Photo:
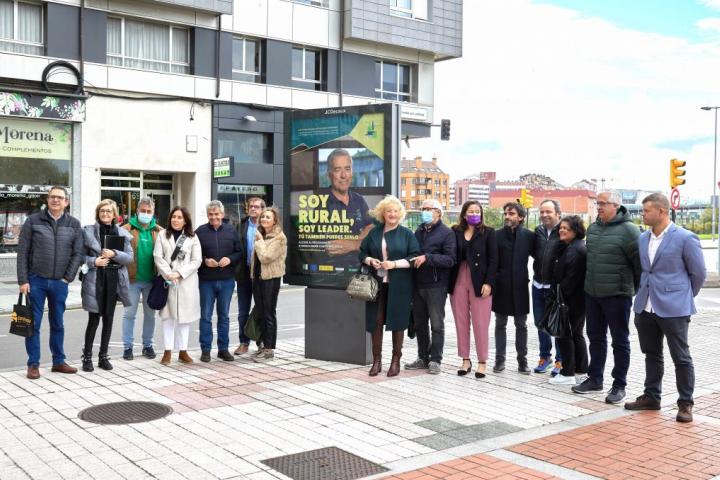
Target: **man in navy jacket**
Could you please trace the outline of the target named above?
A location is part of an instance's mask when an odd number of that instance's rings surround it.
[[[629,410],[659,410],[663,372],[663,337],[666,338],[675,367],[676,380],[679,396],[677,422],[692,422],[692,414],[694,383],[694,368],[688,345],[688,333],[690,318],[696,311],[693,299],[699,292],[705,280],[706,272],[702,250],[697,236],[671,222],[668,215],[670,206],[667,197],[659,193],[654,193],[643,199],[643,222],[652,229],[644,232],[639,239],[639,252],[642,269],[640,284],[634,303],[635,321],[641,349],[645,356],[646,377],[644,393],[633,402],[626,403],[625,408]]]
[[[235,267],[242,258],[242,245],[236,229],[224,221],[224,206],[220,201],[212,200],[206,207],[208,223],[197,228],[196,232],[202,248],[203,263],[198,271],[201,309],[200,330],[201,361],[209,362],[213,337],[212,324],[212,312],[217,300],[217,334],[218,358],[227,361],[233,361],[234,357],[229,351],[229,311],[235,284]]]
[[[445,309],[450,271],[456,260],[456,246],[455,237],[451,229],[442,222],[442,206],[437,200],[429,199],[423,202],[421,211],[423,222],[414,233],[424,254],[416,257],[413,266],[417,269],[414,273],[413,313],[418,345],[418,357],[414,362],[405,364],[405,369],[426,369],[432,374],[440,373],[444,342],[444,325]],[[430,338],[429,322],[432,333]]]

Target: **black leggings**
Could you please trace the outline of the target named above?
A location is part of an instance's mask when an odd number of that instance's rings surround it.
[[[85,333],[85,345],[84,349],[88,354],[91,352],[98,326],[102,316],[102,328],[99,355],[107,355],[109,343],[112,331],[113,320],[117,297],[112,301],[106,301],[104,307],[102,314],[98,313],[89,312],[88,324]]]

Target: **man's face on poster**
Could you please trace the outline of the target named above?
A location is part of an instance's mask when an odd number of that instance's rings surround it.
[[[332,190],[344,195],[347,194],[352,182],[352,161],[350,157],[346,155],[336,155],[329,161],[328,170],[328,176],[330,180]]]

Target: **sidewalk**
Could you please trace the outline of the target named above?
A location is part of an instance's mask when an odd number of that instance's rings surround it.
[[[682,425],[674,421],[674,380],[671,360],[667,356],[662,412],[633,413],[603,402],[605,394],[582,396],[569,393],[569,387],[547,385],[548,375],[519,375],[512,360],[502,374],[489,373],[485,380],[457,376],[456,342],[451,316],[447,320],[446,358],[440,375],[404,371],[394,379],[367,376],[367,368],[303,358],[303,340],[279,343],[275,361],[259,365],[244,357],[230,364],[216,360],[206,364],[160,366],[157,360],[137,358],[129,363],[117,358],[114,371],[72,375],[55,374],[42,367],[40,381],[26,380],[24,370],[0,373],[0,480],[9,479],[197,479],[356,478],[350,471],[376,472],[372,478],[419,479],[520,478],[618,479],[623,478],[712,478],[720,473],[720,357],[716,353],[720,330],[716,311],[703,311],[692,319],[691,344],[697,375],[695,423]],[[155,401],[172,407],[173,414],[152,422],[123,425],[96,425],[77,418],[85,407],[124,400]],[[333,446],[362,458],[340,469],[344,476],[286,476],[269,465],[309,472],[311,461],[276,458]],[[633,327],[633,351],[627,398],[641,394],[643,363]],[[405,339],[404,362],[415,358],[415,342]],[[536,354],[536,340],[530,327],[531,360]],[[384,371],[389,363],[390,339],[386,337]],[[359,468],[357,463],[364,459],[375,464]],[[508,359],[515,358],[510,339]],[[508,339],[515,334],[509,325]],[[332,457],[323,468],[330,469]]]

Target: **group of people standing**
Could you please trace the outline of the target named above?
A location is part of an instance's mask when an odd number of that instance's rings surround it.
[[[547,198],[539,206],[541,224],[533,232],[524,227],[526,208],[512,201],[503,206],[504,226],[496,231],[484,223],[482,206],[474,200],[463,204],[457,224],[451,227],[442,224],[442,206],[434,199],[425,200],[422,205],[422,223],[414,233],[399,224],[406,213],[398,198],[387,196],[373,211],[377,222],[360,246],[360,261],[372,268],[381,286],[377,301],[367,304],[367,331],[371,333],[373,363],[368,375],[375,376],[382,372],[382,330],[392,331],[393,347],[388,376],[398,375],[404,332],[409,326],[417,335],[418,359],[404,365],[407,370],[425,369],[432,374],[440,373],[443,355],[445,305],[448,293],[456,327],[458,355],[463,360],[457,374],[464,377],[473,371],[470,349],[471,329],[473,333],[477,364],[473,375],[479,379],[486,377],[491,311],[495,314],[495,359],[492,371],[499,374],[506,369],[506,327],[510,315],[514,318],[518,373],[531,374],[527,358],[527,316],[530,312],[529,261],[533,257],[532,294],[533,315],[536,327],[552,304],[561,296],[568,310],[569,334],[555,339],[538,327],[540,357],[534,373],[552,372],[548,383],[571,386],[573,392],[583,394],[603,390],[608,329],[612,339],[613,383],[604,400],[614,405],[623,402],[630,360],[629,321],[634,296],[635,323],[646,365],[645,392],[624,406],[631,410],[659,409],[663,366],[663,338],[666,338],[675,366],[679,393],[677,421],[692,421],[694,371],[688,344],[688,326],[695,309],[693,298],[698,294],[706,275],[702,252],[697,236],[671,222],[669,199],[656,192],[643,200],[643,222],[650,228],[641,235],[615,191],[598,194],[598,218],[587,229],[579,215],[562,216],[559,202]],[[586,327],[589,351],[584,332]]]
[[[200,319],[201,362],[209,362],[213,339],[213,309],[217,314],[217,358],[232,362],[235,357],[229,350],[229,310],[236,284],[238,291],[239,344],[234,355],[248,354],[250,339],[243,334],[253,298],[256,317],[262,332],[253,360],[260,362],[274,358],[277,334],[276,308],[281,279],[285,272],[287,245],[278,210],[257,197],[248,200],[248,215],[237,228],[225,221],[223,203],[215,200],[208,203],[206,209],[208,222],[194,230],[190,212],[178,205],[171,210],[165,229],[156,224],[153,199],[146,197],[139,200],[136,213],[126,225],[117,225],[118,207],[114,200],[104,199],[95,207],[95,224],[81,227],[80,222],[65,211],[69,203],[68,191],[62,187],[52,187],[48,193],[47,208],[30,216],[23,226],[18,247],[17,268],[20,293],[29,295],[34,317],[34,334],[25,340],[28,357],[28,379],[40,378],[40,331],[44,307],[47,300],[53,365],[50,371],[71,374],[78,370],[65,362],[63,317],[69,285],[80,270],[82,307],[89,313],[82,356],[82,370],[93,371],[93,348],[97,330],[102,322],[97,367],[106,370],[113,369],[108,351],[117,301],[123,304],[123,359],[133,360],[135,319],[141,300],[143,305],[142,356],[151,359],[157,357],[153,346],[156,312],[163,323],[163,355],[160,362],[167,366],[172,360],[172,350],[178,351],[178,360],[183,363],[194,363],[187,351],[191,324]],[[153,286],[159,279],[167,289],[167,301],[158,313],[147,304]]]

